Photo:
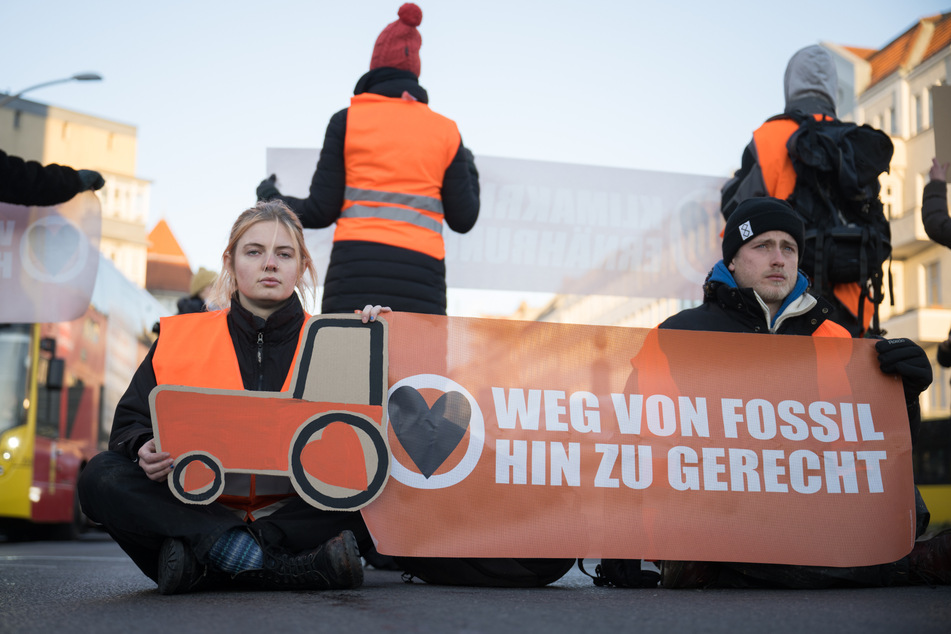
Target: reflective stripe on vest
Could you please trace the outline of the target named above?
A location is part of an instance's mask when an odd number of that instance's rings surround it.
[[[782,118],[765,122],[753,135],[757,158],[768,195],[785,200],[792,194],[796,183],[796,173],[787,149],[787,142],[800,125],[794,119]],[[832,119],[821,114],[813,114],[815,120]]]
[[[423,253],[437,259],[446,257],[442,234],[443,212],[441,193],[443,177],[459,148],[460,136],[454,122],[430,110],[426,104],[365,93],[352,98],[348,113],[344,150],[346,173],[345,201],[334,234],[334,241],[355,240],[382,243]]]

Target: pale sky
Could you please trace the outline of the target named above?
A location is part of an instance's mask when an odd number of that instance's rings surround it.
[[[951,0],[862,0],[776,2],[745,0],[659,2],[502,0],[420,0],[423,15],[420,83],[429,91],[431,108],[457,121],[465,144],[480,155],[721,176],[734,170],[755,126],[783,108],[782,76],[789,57],[800,48],[823,41],[879,49],[923,17],[951,10]],[[72,82],[29,92],[24,98],[134,125],[138,132],[137,176],[153,182],[148,230],[162,217],[168,222],[193,266],[218,269],[227,232],[238,213],[255,202],[255,187],[264,176],[267,147],[320,147],[330,115],[347,106],[356,80],[367,70],[375,38],[396,17],[400,0],[277,0],[267,3],[242,0],[140,3],[118,0],[7,2],[0,3],[0,24],[6,53],[0,67],[0,92],[15,92],[39,83],[88,71],[102,74],[103,82]]]

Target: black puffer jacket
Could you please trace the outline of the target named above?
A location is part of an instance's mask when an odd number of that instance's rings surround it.
[[[258,391],[280,391],[293,362],[305,314],[295,293],[288,303],[276,311],[266,320],[257,317],[241,306],[236,296],[232,298],[232,306],[226,319],[240,369],[244,389]],[[161,334],[137,370],[128,388],[118,403],[109,442],[109,449],[135,459],[139,448],[153,437],[152,425],[149,404],[149,395],[157,383],[152,361],[155,350],[161,339]],[[258,334],[263,335],[262,361],[258,361]]]
[[[400,311],[436,314],[446,314],[445,262],[414,251],[373,242],[355,241],[334,242],[325,282],[321,309],[323,313],[348,312],[369,304],[381,304]],[[303,199],[277,195],[296,212],[305,228],[324,228],[334,223],[341,213],[346,185],[344,153],[348,108],[334,114],[328,125],[318,164],[311,183],[309,198]],[[444,174],[441,193],[445,223],[453,232],[466,233],[475,225],[480,207],[478,175],[471,154],[460,141],[459,149]],[[406,91],[421,103],[428,103],[428,95],[411,72],[388,68],[379,68],[364,75],[357,83],[354,94],[371,93],[397,99]]]
[[[940,245],[951,248],[951,218],[949,218],[947,196],[947,182],[938,180],[933,180],[924,187],[921,215],[924,228],[929,238]]]
[[[709,274],[703,288],[704,293],[703,302],[700,306],[682,311],[670,317],[660,324],[658,328],[665,329],[742,333],[770,333],[770,328],[764,311],[751,288],[739,288],[725,281],[729,275],[721,261]],[[799,335],[810,336],[827,320],[832,320],[834,309],[831,304],[819,296],[815,305],[803,314],[791,316],[779,322],[775,334]],[[805,285],[805,279],[801,277],[797,287]]]
[[[0,150],[0,202],[21,205],[49,206],[67,201],[84,189],[77,171],[67,166],[52,164],[44,166],[36,161],[27,161],[15,156],[11,156]]]

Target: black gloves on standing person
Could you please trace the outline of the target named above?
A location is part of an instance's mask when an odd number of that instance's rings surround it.
[[[265,201],[281,195],[280,191],[276,188],[276,173],[261,181],[256,190],[257,197],[259,201],[263,200]]]
[[[931,364],[924,350],[914,342],[905,338],[888,340],[884,339],[876,342],[875,346],[877,351],[881,370],[886,373],[901,375],[905,398],[907,403],[917,402],[918,396],[932,383],[933,375]]]

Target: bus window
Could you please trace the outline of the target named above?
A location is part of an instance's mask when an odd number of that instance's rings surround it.
[[[26,424],[28,388],[30,345],[30,336],[29,327],[25,325],[12,325],[2,324],[0,328],[0,433],[17,426]]]
[[[50,360],[41,355],[38,361],[38,371],[37,376],[38,382],[36,412],[36,432],[38,436],[55,439],[59,437],[59,423],[61,398],[62,390],[47,386],[46,379],[49,374]]]

